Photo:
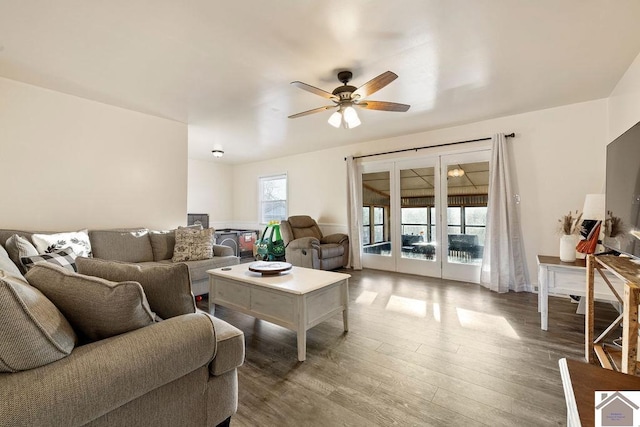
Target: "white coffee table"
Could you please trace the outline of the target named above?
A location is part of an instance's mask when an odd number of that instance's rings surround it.
[[[348,284],[349,274],[295,267],[287,272],[272,276],[263,276],[248,270],[248,263],[234,266],[208,270],[210,280],[209,305],[210,311],[213,315],[215,304],[223,306],[284,327],[297,332],[298,361],[306,360],[306,331],[342,311],[344,331],[348,331]]]

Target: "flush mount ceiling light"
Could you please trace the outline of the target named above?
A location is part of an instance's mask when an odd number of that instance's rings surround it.
[[[386,86],[398,77],[395,73],[388,71],[381,74],[358,88],[348,84],[352,77],[351,71],[342,71],[338,73],[338,80],[342,82],[344,86],[340,86],[331,93],[299,81],[295,81],[291,83],[299,88],[323,97],[333,101],[334,105],[325,106],[292,115],[288,118],[296,118],[311,114],[320,112],[337,107],[338,111],[334,112],[329,118],[328,123],[338,129],[341,125],[347,129],[354,128],[360,125],[361,122],[354,107],[373,110],[405,112],[411,107],[409,105],[383,101],[371,101],[363,99]]]
[[[462,177],[465,173],[466,172],[462,169],[457,168],[448,171],[447,174],[450,177]]]
[[[215,158],[221,158],[224,154],[224,152],[225,151],[216,149],[217,150],[212,150],[212,153]]]

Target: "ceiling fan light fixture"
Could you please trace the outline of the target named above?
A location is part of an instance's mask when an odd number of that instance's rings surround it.
[[[385,87],[399,76],[389,70],[379,75],[363,85],[357,88],[348,84],[352,77],[352,72],[344,70],[338,73],[338,79],[343,85],[329,92],[299,81],[290,83],[303,90],[333,101],[334,105],[320,107],[288,116],[291,119],[325,111],[337,107],[338,111],[334,112],[328,119],[329,124],[337,128],[341,126],[347,129],[354,128],[362,124],[353,105],[366,109],[372,110],[406,112],[411,105],[382,101],[375,101],[363,99]]]
[[[347,130],[348,129],[354,128],[360,125],[361,123],[360,119],[356,116],[357,117],[353,118],[349,121],[344,120],[344,126]]]
[[[356,111],[350,104],[343,111],[344,126],[349,129],[354,128],[360,125],[361,123]]]
[[[328,122],[330,125],[336,128],[339,128],[341,124],[342,120],[342,115],[340,111],[336,111],[329,117]]]
[[[448,171],[447,174],[450,177],[462,177],[465,173],[466,172],[462,169],[457,168]]]

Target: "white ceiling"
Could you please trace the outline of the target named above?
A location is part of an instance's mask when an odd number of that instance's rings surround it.
[[[227,154],[218,162],[241,163],[394,136],[606,97],[640,51],[640,0],[433,0],[269,0],[220,1],[208,0],[115,0],[102,2],[93,0],[8,0],[0,2],[0,76],[189,124],[189,158],[213,160],[210,150],[221,147]],[[353,71],[353,86],[359,86],[388,69],[398,74],[400,78],[368,98],[412,105],[407,113],[358,110],[363,124],[356,129],[335,129],[326,123],[331,111],[289,120],[286,116],[331,103],[327,100],[289,85],[296,79],[331,92],[339,84],[335,73],[343,68]]]

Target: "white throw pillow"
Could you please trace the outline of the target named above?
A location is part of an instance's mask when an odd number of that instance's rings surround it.
[[[92,257],[92,253],[91,246],[87,230],[83,230],[76,232],[72,232],[52,234],[32,234],[32,240],[39,254],[46,253],[51,253],[55,251],[70,247],[77,256]]]

